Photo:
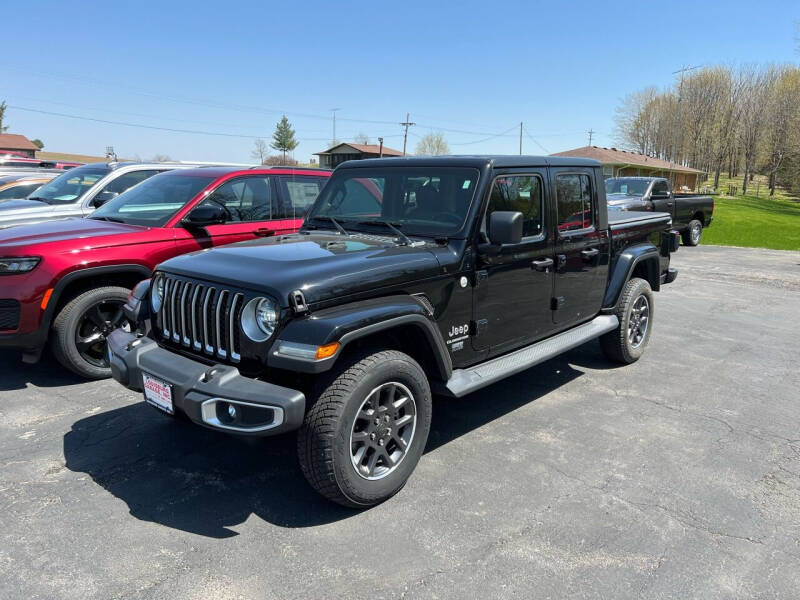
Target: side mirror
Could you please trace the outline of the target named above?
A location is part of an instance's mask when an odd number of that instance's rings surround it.
[[[226,223],[228,215],[226,209],[220,205],[212,204],[203,204],[193,209],[182,221],[183,226],[187,228],[200,228],[212,225]]]
[[[523,216],[521,212],[515,211],[494,211],[489,215],[488,232],[488,236],[492,245],[515,244],[519,243],[522,238],[523,224]]]
[[[101,191],[92,201],[92,205],[94,208],[98,208],[102,206],[109,201],[119,196],[119,192],[109,191]]]

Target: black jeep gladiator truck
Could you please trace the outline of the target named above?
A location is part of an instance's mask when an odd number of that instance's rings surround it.
[[[702,229],[712,224],[714,209],[714,200],[712,196],[686,193],[674,194],[668,179],[656,177],[618,177],[604,180],[609,210],[653,211],[669,213],[672,217],[674,228],[681,232],[684,245],[697,246],[701,240]]]
[[[198,252],[169,260],[133,290],[124,310],[129,321],[139,324],[139,333],[116,329],[107,340],[113,377],[164,413],[224,432],[263,437],[297,429],[298,462],[311,485],[325,497],[347,506],[364,507],[384,501],[403,487],[425,448],[431,422],[432,393],[461,397],[597,337],[609,359],[630,364],[641,356],[653,331],[654,292],[677,277],[669,258],[680,242],[667,213],[607,212],[601,164],[588,159],[512,156],[372,159],[348,162],[338,167],[310,209],[301,232]]]

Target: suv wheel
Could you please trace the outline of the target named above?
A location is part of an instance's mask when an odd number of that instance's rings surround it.
[[[647,345],[652,331],[653,309],[653,295],[650,285],[646,280],[639,278],[631,278],[626,285],[618,302],[616,313],[620,324],[612,331],[600,337],[600,341],[603,352],[609,359],[626,364],[633,363],[641,357]]]
[[[106,336],[118,326],[130,331],[130,324],[123,318],[122,309],[130,290],[122,287],[110,286],[92,289],[80,294],[65,305],[54,318],[52,346],[53,352],[61,364],[77,374],[90,379],[98,379],[110,377],[111,373],[106,352]]]
[[[358,359],[337,374],[331,383],[326,386],[306,415],[304,423],[298,434],[298,456],[303,473],[313,488],[330,500],[349,507],[364,507],[378,504],[396,493],[404,486],[422,455],[430,428],[432,405],[430,388],[424,371],[410,356],[397,351],[381,351]]]
[[[682,232],[682,240],[684,245],[689,246],[696,246],[700,243],[703,225],[699,220],[691,220],[686,230]]]

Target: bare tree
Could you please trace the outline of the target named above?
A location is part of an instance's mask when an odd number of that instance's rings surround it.
[[[254,140],[254,148],[251,152],[251,157],[259,162],[259,164],[265,164],[265,160],[269,155],[268,148],[266,143],[262,138],[258,138]]]
[[[354,143],[365,145],[369,145],[370,143],[369,137],[365,134],[363,132],[359,132],[353,139]]]
[[[4,126],[5,112],[7,108],[6,102],[3,100],[0,104],[0,133],[4,133],[8,130],[8,126]]]
[[[432,156],[445,155],[450,153],[449,147],[442,133],[429,133],[422,138],[417,145],[416,150],[416,154],[426,156],[424,155]]]
[[[784,161],[791,153],[794,146],[799,143],[800,119],[800,105],[797,101],[800,97],[800,70],[784,67],[778,71],[774,85],[772,85],[765,109],[769,126],[764,129],[763,140],[764,170],[768,177],[770,195],[774,195],[775,191],[777,174],[783,165]]]
[[[744,178],[742,188],[742,195],[746,194],[748,182],[753,177],[757,155],[758,145],[766,119],[765,107],[774,75],[773,71],[766,71],[751,67],[746,67],[741,72],[743,88],[742,108],[739,121],[740,129],[739,134],[744,161]]]
[[[163,154],[156,154],[149,160],[152,162],[172,162],[173,160],[169,155]]]

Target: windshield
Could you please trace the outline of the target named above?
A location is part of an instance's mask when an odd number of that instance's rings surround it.
[[[447,236],[460,230],[466,218],[477,184],[479,172],[471,168],[429,167],[382,167],[371,169],[361,168],[340,170],[335,172],[315,203],[307,218],[308,225],[331,227],[330,216],[347,229],[374,228],[370,222],[387,221],[409,235]]]
[[[630,196],[643,196],[648,188],[650,181],[645,179],[621,178],[614,178],[605,180],[606,194],[609,195],[614,194]]]
[[[182,208],[200,192],[216,179],[211,176],[199,176],[183,174],[179,171],[171,171],[154,176],[131,188],[94,211],[88,218],[161,228],[176,212]]]
[[[98,181],[112,170],[108,166],[88,165],[87,166],[77,167],[59,176],[40,188],[32,195],[32,199],[41,200],[51,204],[64,204],[76,202]]]

